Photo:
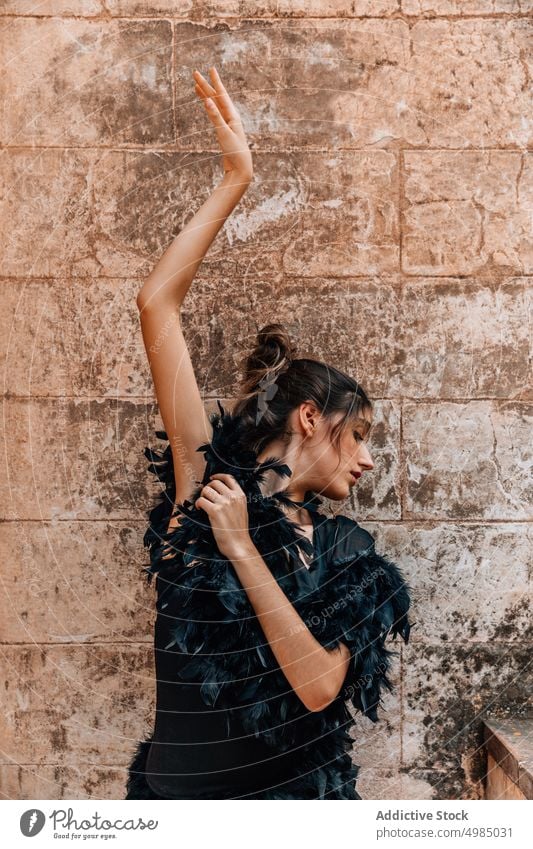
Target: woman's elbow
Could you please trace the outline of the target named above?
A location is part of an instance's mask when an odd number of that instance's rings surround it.
[[[328,655],[329,671],[313,682],[312,686],[300,689],[297,693],[304,706],[311,712],[319,712],[327,708],[331,703],[337,699],[342,688],[347,675],[351,658],[351,653],[345,643],[341,642],[333,649],[326,650]]]
[[[149,312],[156,316],[165,315],[173,311],[179,313],[181,306],[181,301],[177,298],[169,299],[168,295],[161,291],[162,286],[157,287],[153,285],[149,285],[145,283],[138,292],[136,298],[136,306],[141,315],[145,314]]]
[[[322,686],[315,688],[307,706],[310,711],[315,712],[321,711],[328,707],[339,695],[347,675],[351,658],[351,654],[348,648],[344,643],[340,643],[340,645],[334,650],[337,657],[334,665]]]
[[[326,709],[333,700],[332,698],[328,700],[319,702],[320,703],[313,703],[307,707],[310,712],[320,712]]]
[[[300,698],[309,712],[319,712],[325,709],[334,701],[338,694],[340,687],[333,691],[331,687],[313,689],[313,693],[306,694],[305,698],[300,695]]]

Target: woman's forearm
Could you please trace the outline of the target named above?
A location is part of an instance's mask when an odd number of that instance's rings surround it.
[[[252,605],[270,646],[289,683],[309,710],[316,711],[323,709],[337,696],[347,673],[350,656],[347,646],[343,644],[335,651],[326,650],[313,635],[299,615],[277,582],[255,546],[251,543],[247,550],[231,557],[231,561]]]
[[[145,281],[137,297],[138,307],[144,309],[156,304],[166,304],[174,309],[182,303],[199,266],[221,227],[238,203],[251,181],[247,175],[241,176],[232,171],[226,173],[219,184],[193,217],[174,239]]]

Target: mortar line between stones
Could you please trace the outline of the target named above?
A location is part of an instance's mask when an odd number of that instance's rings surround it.
[[[162,147],[148,143],[144,144],[107,145],[45,144],[13,144],[0,142],[0,150],[27,151],[32,152],[40,150],[80,151],[98,151],[103,150],[121,153],[125,151],[155,153],[195,153],[200,154],[207,153],[220,154],[220,148],[211,148],[204,146],[199,148],[189,147],[172,147],[167,145]],[[335,152],[358,153],[367,153],[381,151],[394,153],[401,150],[405,150],[410,153],[458,153],[473,154],[477,153],[506,152],[515,153],[522,156],[533,151],[533,146],[522,146],[510,145],[474,147],[452,147],[412,146],[408,148],[391,147],[375,148],[371,146],[355,147],[343,147],[335,144]],[[294,146],[284,145],[284,153],[302,153],[309,154],[331,153],[331,147]],[[255,154],[265,154],[279,153],[279,148],[258,147],[253,149]]]
[[[379,22],[402,21],[409,24],[440,22],[456,22],[484,20],[506,21],[521,20],[529,20],[530,11],[521,12],[481,13],[468,15],[463,13],[451,14],[411,15],[399,11],[388,15],[356,15],[344,14],[340,17],[321,15],[306,15],[301,17],[281,16],[253,16],[225,14],[216,17],[193,19],[189,16],[171,19],[180,24],[192,24],[204,27],[211,25],[214,19],[219,23],[248,21],[256,23],[269,22],[295,26],[307,21],[325,21],[333,25],[341,21],[374,21]],[[101,0],[104,9],[93,15],[59,14],[36,14],[5,13],[1,17],[7,19],[53,20],[100,21],[111,22],[109,21],[158,22],[166,19],[163,15],[111,15],[105,4],[105,0]]]
[[[177,132],[176,109],[176,83],[175,60],[175,24],[174,20],[171,20],[171,74],[172,104],[172,110],[173,118],[172,120],[173,126],[174,144],[177,145]]]

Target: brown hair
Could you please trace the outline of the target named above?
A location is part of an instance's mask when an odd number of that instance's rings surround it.
[[[258,332],[254,349],[240,361],[243,376],[237,401],[232,411],[243,418],[243,445],[259,454],[268,443],[278,437],[288,442],[287,420],[291,411],[306,401],[313,401],[326,418],[338,412],[344,412],[344,417],[331,429],[331,435],[338,447],[342,430],[347,420],[358,416],[362,418],[365,411],[373,412],[372,403],[358,382],[347,374],[332,366],[312,358],[297,358],[295,345],[282,324],[268,324]]]

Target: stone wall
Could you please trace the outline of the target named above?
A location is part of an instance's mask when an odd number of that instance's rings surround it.
[[[153,589],[146,588],[140,568],[148,562],[142,544],[147,512],[157,493],[143,453],[160,424],[134,296],[157,258],[221,178],[215,135],[193,88],[191,70],[217,66],[242,115],[254,155],[255,181],[210,248],[185,304],[184,326],[204,398],[231,397],[236,388],[235,364],[259,325],[275,319],[288,323],[304,349],[354,374],[375,401],[377,425],[371,445],[375,467],[343,510],[375,534],[379,549],[401,564],[414,590],[414,627],[408,647],[398,646],[394,694],[387,696],[379,725],[358,718],[354,759],[362,766],[358,788],[364,798],[481,798],[481,717],[526,711],[531,645],[527,606],[531,575],[531,385],[528,381],[529,301],[533,271],[532,221],[531,0],[254,0],[182,3],[171,0],[4,0],[0,17],[3,117],[1,131],[3,428],[1,535],[2,569],[2,679],[0,792],[3,798],[124,798],[125,766],[137,740],[152,728],[155,689],[152,659]]]

